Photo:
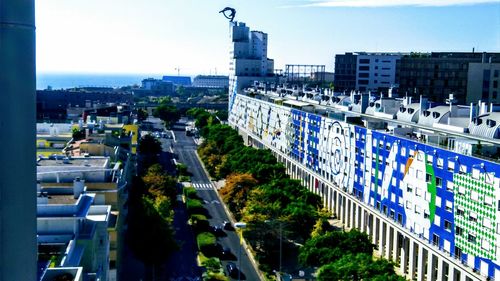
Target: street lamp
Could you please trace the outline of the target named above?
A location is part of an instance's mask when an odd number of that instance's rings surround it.
[[[246,228],[246,223],[242,222],[236,222],[234,225],[239,235],[240,244],[239,251],[239,262],[238,279],[240,281],[241,279],[241,257],[242,239],[242,229],[245,228]]]

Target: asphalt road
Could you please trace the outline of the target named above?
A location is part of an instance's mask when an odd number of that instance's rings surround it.
[[[173,145],[176,160],[188,166],[188,170],[192,175],[191,179],[194,187],[197,189],[199,197],[205,202],[205,207],[208,211],[211,218],[209,220],[211,225],[221,225],[223,221],[229,221],[229,220],[216,194],[216,192],[209,178],[204,171],[196,155],[196,150],[197,146],[193,138],[185,135],[185,119],[181,119],[174,127],[173,131],[175,135],[175,139],[165,140]],[[245,251],[241,249],[241,264],[239,259],[240,249],[239,237],[235,231],[224,230],[227,236],[218,237],[218,243],[225,247],[230,248],[231,252],[234,256],[234,262],[241,271],[241,279],[246,280],[255,281],[260,280],[258,275],[251,263]],[[226,270],[226,265],[228,261],[224,259],[223,264],[224,270]],[[238,280],[238,276],[231,280]]]

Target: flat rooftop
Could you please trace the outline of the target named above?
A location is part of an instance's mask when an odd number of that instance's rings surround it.
[[[75,199],[73,195],[49,195],[48,198],[48,203],[49,205],[54,204],[58,204],[71,205],[76,204],[76,203],[78,199]]]
[[[94,157],[81,157],[77,158],[66,158],[62,159],[40,158],[37,162],[37,166],[41,166],[50,167],[50,166],[65,167],[73,166],[75,167],[79,166],[96,167],[104,167],[109,160],[109,157],[100,157],[98,158]]]

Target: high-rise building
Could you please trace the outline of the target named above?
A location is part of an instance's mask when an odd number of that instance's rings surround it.
[[[231,105],[231,95],[238,90],[248,86],[255,80],[265,80],[265,77],[271,77],[274,73],[274,60],[267,58],[267,45],[268,35],[260,31],[252,31],[242,22],[230,22],[230,38],[231,42],[230,53],[229,79],[230,107]]]
[[[484,101],[488,101],[491,103],[500,103],[500,95],[499,97],[500,89],[500,63],[484,62],[486,63],[469,63],[468,76],[467,90],[466,103],[474,103],[479,100]]]
[[[370,91],[387,93],[389,89],[396,86],[396,63],[400,58],[402,54],[355,52],[357,53],[351,53],[339,54],[335,56],[335,91],[348,91],[355,90],[365,92]]]
[[[496,106],[483,103],[471,106],[456,105],[452,96],[448,105],[436,105],[425,99],[375,97],[368,94],[335,95],[324,90],[303,96],[254,88],[248,91],[236,91],[231,94],[228,123],[239,131],[247,145],[269,149],[284,166],[292,178],[299,180],[312,192],[321,196],[325,206],[348,228],[355,228],[367,233],[377,247],[378,255],[396,262],[401,274],[412,280],[466,280],[480,281],[500,279],[500,112]],[[456,75],[440,69],[440,75]]]
[[[483,64],[500,62],[500,53],[433,52],[431,53],[415,53],[402,56],[397,66],[397,81],[399,85],[399,91],[400,95],[407,95],[417,97],[421,95],[426,96],[437,102],[444,102],[452,93],[459,103],[477,102],[480,100],[488,102],[495,102],[489,97],[493,97],[493,89],[489,88],[487,92],[483,91],[482,85],[479,93],[475,90],[477,87],[472,86],[468,93],[468,82],[475,84],[480,78],[475,70],[479,65],[474,65],[471,69],[472,73],[469,73],[469,68],[472,63],[481,63]]]

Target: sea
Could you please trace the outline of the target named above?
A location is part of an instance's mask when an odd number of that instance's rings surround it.
[[[140,85],[143,79],[150,78],[161,79],[163,75],[159,74],[95,74],[61,73],[62,74],[55,73],[37,73],[36,78],[36,88],[39,90],[50,88],[55,89],[63,89],[79,87],[109,87],[116,88],[124,86]]]

